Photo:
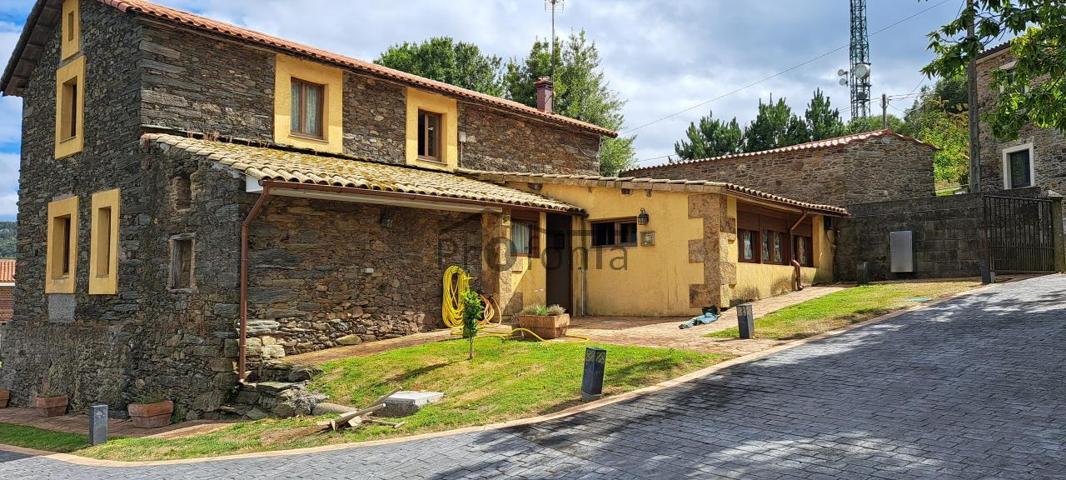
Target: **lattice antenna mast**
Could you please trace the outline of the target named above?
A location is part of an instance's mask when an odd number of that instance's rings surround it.
[[[851,92],[851,110],[852,118],[867,118],[871,108],[871,67],[868,35],[867,30],[867,15],[866,0],[850,0],[851,24],[849,85]]]
[[[550,73],[552,78],[555,79],[556,47],[555,18],[557,9],[560,10],[564,7],[565,0],[545,0],[545,8],[551,10],[551,36],[550,40],[551,44],[551,69]]]

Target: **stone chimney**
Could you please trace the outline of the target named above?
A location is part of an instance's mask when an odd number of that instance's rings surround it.
[[[536,91],[537,109],[541,111],[549,114],[553,113],[553,83],[550,77],[540,77],[535,84]]]

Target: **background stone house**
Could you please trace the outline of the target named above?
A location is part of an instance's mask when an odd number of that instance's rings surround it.
[[[935,192],[932,159],[935,147],[888,130],[881,130],[822,140],[764,151],[742,153],[713,158],[682,161],[671,164],[632,169],[621,176],[727,181],[797,200],[846,206],[855,204],[933,196]]]
[[[1056,129],[1037,128],[1031,125],[1024,127],[1019,133],[1019,138],[1012,140],[1003,140],[995,137],[989,124],[982,119],[980,131],[981,165],[981,191],[992,192],[1038,187],[1043,190],[1051,190],[1061,194],[1066,193],[1066,137]],[[1010,43],[1004,43],[983,53],[977,60],[979,111],[983,114],[993,108],[999,92],[992,86],[993,74],[997,71],[1010,71],[1016,62],[1010,51]]]

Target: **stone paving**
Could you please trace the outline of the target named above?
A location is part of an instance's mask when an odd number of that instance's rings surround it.
[[[471,478],[589,479],[692,478],[816,479],[821,478],[1066,478],[1066,276],[1050,276],[996,286],[919,311],[782,352],[677,387],[570,417],[532,426],[394,444],[297,455],[149,467],[102,468],[78,466],[47,459],[0,453],[0,478],[142,479],[371,478],[436,479]]]

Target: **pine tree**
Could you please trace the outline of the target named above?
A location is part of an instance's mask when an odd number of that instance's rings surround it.
[[[735,117],[727,122],[713,118],[713,112],[709,112],[707,116],[702,117],[697,124],[692,122],[686,131],[686,139],[675,143],[675,151],[680,158],[688,160],[704,158],[709,158],[741,152],[743,147],[744,135]]]
[[[810,140],[818,140],[836,137],[844,135],[846,131],[846,127],[841,119],[839,110],[831,108],[831,101],[820,89],[816,89],[804,115],[810,135]]]
[[[807,130],[805,122],[794,115],[784,99],[779,99],[776,103],[771,99],[769,103],[764,103],[760,99],[757,116],[744,131],[745,141],[744,149],[748,152],[767,150],[807,142],[810,136]]]

